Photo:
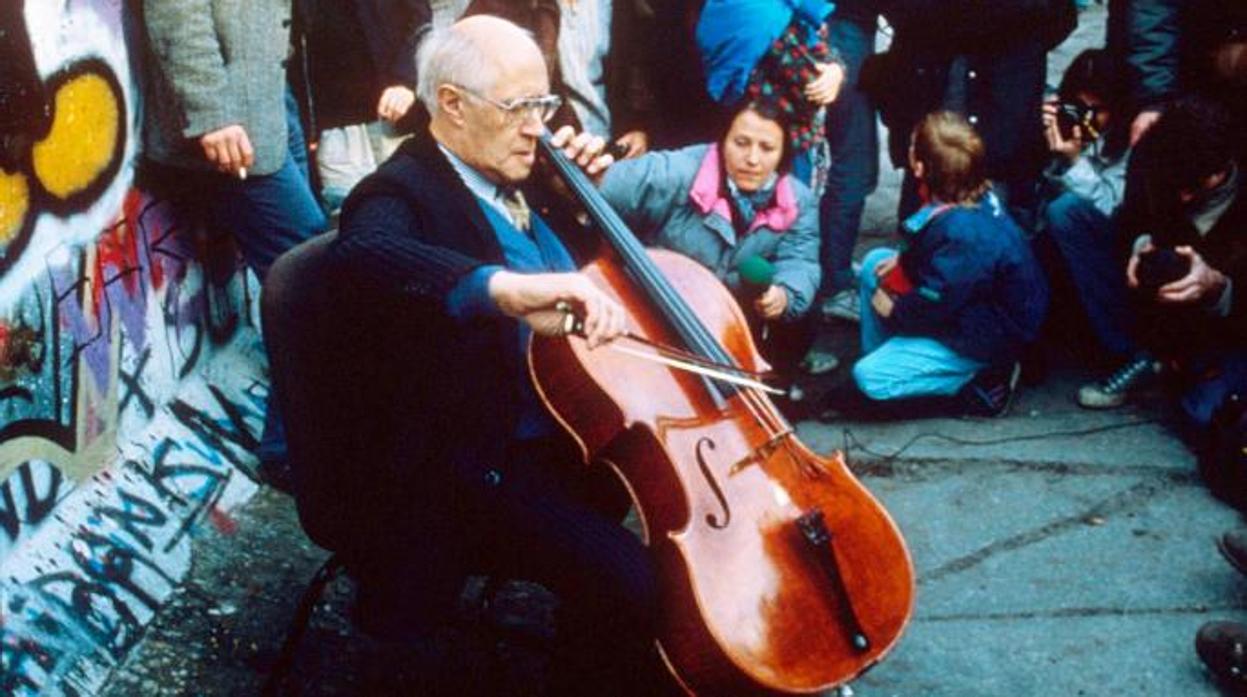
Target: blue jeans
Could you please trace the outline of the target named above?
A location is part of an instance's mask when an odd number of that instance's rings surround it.
[[[1234,393],[1247,394],[1247,350],[1229,350],[1201,355],[1192,360],[1187,372],[1200,376],[1184,390],[1178,400],[1178,405],[1185,420],[1185,425],[1196,433],[1206,432],[1211,423],[1213,415],[1229,395]]]
[[[896,255],[896,251],[886,248],[877,248],[866,254],[859,279],[859,289],[861,301],[861,336],[863,356],[853,367],[853,376],[858,389],[869,398],[876,400],[892,400],[905,398],[954,395],[981,370],[986,367],[985,363],[958,354],[935,339],[915,336],[893,336],[871,305],[871,299],[879,284],[874,270],[881,262]]]
[[[857,88],[862,63],[873,51],[875,36],[875,21],[833,18],[828,24],[830,44],[835,47],[846,64],[846,77],[838,98],[828,107],[826,131],[832,159],[826,189],[820,202],[821,258],[824,292],[829,295],[850,286],[852,282],[851,259],[858,235],[866,197],[875,189],[878,175],[878,141],[875,108],[869,97]]]
[[[273,261],[284,252],[327,228],[328,222],[310,186],[306,148],[299,119],[298,108],[292,92],[288,89],[286,95],[286,113],[288,144],[286,160],[278,171],[270,175],[251,176],[244,180],[231,176],[211,175],[209,213],[217,228],[232,233],[248,265],[263,282]],[[284,459],[286,449],[284,431],[274,402],[271,398],[257,454],[261,460]]]
[[[212,175],[210,213],[218,228],[232,232],[247,263],[263,281],[269,267],[280,254],[327,228],[328,221],[310,186],[306,149],[296,103],[291,92],[287,89],[286,112],[288,146],[286,158],[281,168],[273,174],[261,176],[252,175],[244,181],[232,176]]]
[[[1134,338],[1135,318],[1125,278],[1125,264],[1117,249],[1116,232],[1112,221],[1085,199],[1067,191],[1054,199],[1043,210],[1043,226],[1064,259],[1074,286],[1096,336],[1105,349],[1118,356],[1130,357],[1140,349]]]

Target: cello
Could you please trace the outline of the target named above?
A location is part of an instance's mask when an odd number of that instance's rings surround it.
[[[631,495],[659,576],[661,600],[657,645],[669,671],[687,694],[708,695],[815,694],[849,681],[882,659],[896,643],[912,615],[915,571],[900,531],[882,506],[853,476],[839,452],[825,458],[807,449],[755,379],[766,368],[739,305],[717,278],[698,263],[671,251],[645,249],[581,169],[552,144],[548,132],[540,138],[542,150],[601,231],[614,255],[594,260],[581,270],[624,308],[633,332],[593,351],[577,336],[533,337],[527,356],[539,397],[580,448],[585,462],[600,462],[614,469]],[[636,360],[646,348],[656,350],[653,361]],[[610,350],[617,342],[635,342],[628,350]]]

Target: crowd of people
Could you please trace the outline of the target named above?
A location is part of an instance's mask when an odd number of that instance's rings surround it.
[[[1024,370],[1042,376],[1041,343],[1070,321],[1086,323],[1099,344],[1087,367],[1111,367],[1071,397],[1088,410],[1119,407],[1148,382],[1170,397],[1213,491],[1240,507],[1247,498],[1247,196],[1242,172],[1247,81],[1247,5],[1233,0],[1110,0],[1105,46],[1078,54],[1053,92],[1046,89],[1047,54],[1078,24],[1075,0],[962,1],[892,0],[258,0],[242,3],[149,0],[143,3],[144,167],[183,183],[216,229],[229,231],[260,280],[280,254],[337,224],[329,280],[344,289],[338,311],[355,318],[342,349],[357,364],[342,381],[342,439],[374,471],[367,481],[341,472],[321,482],[370,505],[333,522],[334,546],[360,583],[359,622],[378,635],[405,637],[443,621],[466,574],[480,569],[542,581],[560,594],[560,695],[587,674],[622,694],[653,694],[662,677],[650,645],[656,621],[654,570],[641,543],[619,526],[621,493],[573,461],[578,454],[542,407],[522,359],[529,335],[563,333],[562,310],[573,306],[591,347],[628,331],[620,304],[576,270],[599,248],[582,211],[553,180],[535,145],[547,127],[644,243],[682,253],[703,265],[737,296],[758,345],[792,398],[800,375],[834,371],[838,357],[811,348],[819,322],[859,322],[862,354],[831,408],[881,410],[898,419],[926,412],[997,417],[1007,411]],[[889,155],[904,175],[894,247],[875,248],[854,262],[864,205],[879,176],[878,119],[887,127]],[[1247,693],[1247,626],[1220,622],[1200,632],[1198,651],[1216,674]],[[280,409],[270,404],[259,456],[274,477],[287,456]],[[1230,532],[1220,548],[1240,569],[1247,568],[1247,542]],[[880,17],[892,34],[887,51],[875,53]],[[453,434],[451,423],[473,424],[473,434]]]

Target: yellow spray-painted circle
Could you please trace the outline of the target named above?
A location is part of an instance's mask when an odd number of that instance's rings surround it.
[[[30,207],[30,196],[29,187],[26,175],[20,172],[11,173],[0,170],[0,245],[7,245],[15,238],[22,228]]]
[[[95,73],[87,73],[70,78],[56,92],[53,124],[47,137],[35,145],[32,151],[32,162],[37,178],[49,194],[64,199],[87,188],[108,166],[114,156],[121,127],[121,111],[116,94],[108,81]]]

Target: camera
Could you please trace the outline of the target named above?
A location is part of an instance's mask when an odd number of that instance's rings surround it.
[[[1139,283],[1140,290],[1148,296],[1155,296],[1160,287],[1184,277],[1189,272],[1190,266],[1189,258],[1178,254],[1174,250],[1166,248],[1159,248],[1140,254],[1136,270],[1136,277]]]
[[[1099,137],[1099,133],[1094,121],[1096,109],[1078,100],[1061,100],[1056,103],[1056,125],[1062,138],[1069,139],[1073,138],[1075,125],[1080,128],[1084,140],[1093,140]]]

